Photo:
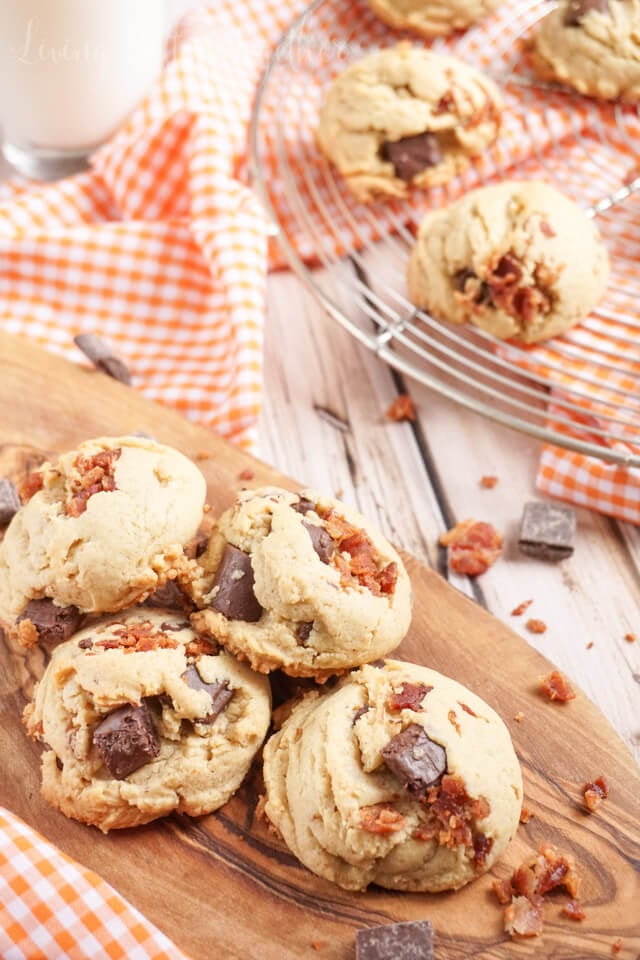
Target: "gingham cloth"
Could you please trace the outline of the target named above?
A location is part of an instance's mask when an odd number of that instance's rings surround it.
[[[0,957],[4,960],[137,960],[188,960],[185,954],[102,879],[62,853],[22,821],[6,810],[0,807]]]

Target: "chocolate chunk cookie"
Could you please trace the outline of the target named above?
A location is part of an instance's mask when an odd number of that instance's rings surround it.
[[[454,31],[464,29],[479,21],[498,7],[502,0],[367,0],[372,10],[384,21],[394,28],[411,30],[427,38],[448,34]]]
[[[632,0],[562,0],[543,20],[535,32],[530,46],[534,68],[543,79],[554,80],[572,87],[582,94],[607,99],[624,99],[634,101],[640,100],[640,1]]]
[[[426,214],[409,261],[408,278],[410,297],[416,305],[429,311],[435,318],[456,323],[470,323],[502,339],[514,338],[530,344],[562,333],[585,318],[603,296],[609,273],[607,253],[594,224],[576,204],[546,183],[506,181],[502,184],[473,190],[446,208]]]
[[[486,871],[501,857],[518,826],[522,800],[521,770],[506,727],[496,713],[482,700],[460,684],[432,670],[406,662],[387,660],[381,668],[366,666],[344,678],[335,690],[325,695],[309,694],[294,708],[280,730],[269,739],[264,750],[265,812],[294,854],[313,872],[348,889],[363,890],[371,883],[397,890],[435,892],[459,888]]]
[[[358,199],[368,201],[379,195],[402,197],[407,195],[409,185],[424,187],[445,183],[469,164],[470,158],[482,153],[496,138],[500,125],[501,98],[493,82],[460,60],[402,43],[394,47],[374,52],[351,64],[330,86],[320,112],[317,140],[321,150],[344,177],[349,188]]]
[[[200,557],[198,574],[185,585],[202,611],[192,617],[197,629],[217,640],[261,672],[281,669],[290,675],[324,678],[385,655],[399,644],[408,629],[412,609],[409,579],[397,552],[364,517],[339,502],[308,491],[296,495],[275,487],[242,492],[234,505],[222,515],[204,554]]]
[[[196,816],[211,812],[226,802],[241,783],[266,733],[270,719],[269,682],[195,634],[186,620],[176,622],[175,611],[141,609],[97,621],[57,647],[24,715],[29,734],[46,745],[42,758],[42,793],[46,800],[67,816],[98,827],[103,831],[139,825],[176,811]]]

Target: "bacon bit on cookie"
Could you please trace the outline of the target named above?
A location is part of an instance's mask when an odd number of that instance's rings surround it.
[[[521,616],[530,606],[533,602],[533,598],[528,600],[524,601],[514,608],[511,612],[511,616]]]
[[[367,832],[378,834],[387,834],[397,832],[403,828],[405,824],[405,818],[396,810],[392,806],[381,803],[361,808],[360,812],[361,818],[360,827]]]
[[[461,729],[459,724],[457,720],[457,716],[456,711],[452,709],[448,711],[448,720],[453,727],[456,731],[458,735],[461,735]]]
[[[331,563],[340,571],[342,585],[348,587],[356,583],[370,590],[375,596],[392,595],[397,581],[398,572],[397,563],[391,562],[380,569],[380,557],[372,542],[364,530],[357,528],[330,508],[326,509],[317,505],[315,510],[324,522],[326,531],[337,546]]]
[[[474,861],[474,865],[479,868],[484,866],[488,855],[493,847],[494,839],[481,833],[475,833],[473,837]]]
[[[636,635],[632,633],[625,633],[624,638],[627,642],[631,643],[635,642],[636,638]]]
[[[453,848],[462,844],[468,848],[475,848],[474,836],[470,826],[472,821],[485,819],[490,814],[490,804],[483,796],[475,799],[468,795],[465,784],[460,776],[445,774],[439,785],[429,788],[426,800],[427,809],[433,814],[441,826],[438,836],[439,844]]]
[[[150,621],[143,621],[137,623],[127,624],[113,630],[114,637],[96,641],[94,646],[106,649],[124,649],[126,653],[133,652],[146,652],[158,649],[176,649],[179,642],[162,631],[156,630]]]
[[[562,703],[569,702],[577,697],[567,678],[561,671],[554,670],[540,681],[541,689],[550,700]]]
[[[115,463],[121,455],[121,448],[117,448],[98,452],[90,457],[78,456],[74,464],[78,474],[77,478],[72,479],[65,506],[66,512],[69,516],[78,517],[86,511],[88,500],[95,494],[101,492],[110,492],[116,489],[115,476]]]
[[[215,641],[202,637],[198,637],[186,643],[185,651],[188,656],[196,657],[202,655],[214,655],[218,653],[219,647]]]
[[[479,717],[468,705],[462,702],[458,701],[459,704],[463,711],[475,718]]]
[[[494,881],[493,890],[499,902],[504,905],[508,904],[505,911],[505,930],[513,936],[533,936],[542,933],[544,895],[552,890],[563,887],[573,900],[578,896],[579,879],[575,871],[572,860],[549,844],[541,844],[539,855],[531,858],[516,869],[509,880]]]
[[[523,806],[521,810],[519,821],[521,824],[525,824],[529,822],[535,815],[534,813],[527,808]]]
[[[394,690],[391,695],[387,698],[385,705],[390,712],[397,712],[404,709],[417,710],[419,709],[425,696],[433,690],[433,686],[421,683],[409,683],[405,682],[398,690]]]
[[[462,521],[440,536],[439,541],[441,545],[449,548],[449,566],[454,572],[474,577],[482,574],[501,556],[503,538],[490,523],[468,519]]]
[[[43,485],[43,476],[41,472],[37,471],[27,475],[23,482],[19,485],[18,492],[19,497],[22,504],[27,503],[36,493],[42,489]]]
[[[531,618],[525,624],[528,631],[535,634],[542,634],[546,632],[547,626],[545,622],[539,619]]]
[[[623,939],[619,937],[614,942],[611,949],[614,954],[620,953],[623,947]]]
[[[601,802],[608,797],[608,786],[604,778],[600,776],[595,781],[585,784],[583,788],[583,794],[586,807],[590,812],[594,812]]]
[[[405,393],[397,397],[390,405],[386,411],[385,416],[388,419],[396,422],[405,421],[414,421],[416,417],[415,405],[411,397]]]
[[[580,901],[571,898],[562,908],[562,914],[575,921],[581,921],[585,919],[586,915]]]
[[[255,473],[252,469],[248,468],[244,468],[238,475],[238,479],[244,481],[252,481],[255,477]]]
[[[486,489],[491,489],[495,487],[498,483],[498,477],[493,475],[483,475],[480,480],[480,486]]]

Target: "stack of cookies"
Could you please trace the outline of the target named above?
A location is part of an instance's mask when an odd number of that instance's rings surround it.
[[[128,436],[87,441],[29,476],[21,489],[21,502],[0,545],[0,616],[13,643],[41,646],[51,659],[23,714],[28,733],[42,744],[42,794],[63,814],[106,831],[140,825],[175,811],[193,816],[214,812],[238,790],[273,724],[276,728],[264,747],[265,814],[293,852],[310,870],[349,889],[363,889],[373,882],[397,890],[455,889],[491,867],[517,829],[522,799],[521,772],[506,727],[488,705],[459,684],[424,667],[384,658],[403,640],[411,621],[411,587],[404,564],[392,546],[363,516],[336,500],[307,490],[295,494],[273,486],[244,491],[203,537],[206,485],[198,468],[179,452],[147,438]],[[300,687],[273,720],[270,675],[275,671]]]

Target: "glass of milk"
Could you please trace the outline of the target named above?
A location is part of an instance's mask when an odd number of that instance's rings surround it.
[[[3,138],[2,149],[7,160],[22,174],[39,179],[53,179],[83,165],[88,155],[115,132],[150,87],[162,68],[167,23],[165,0],[0,0],[0,126]]]

